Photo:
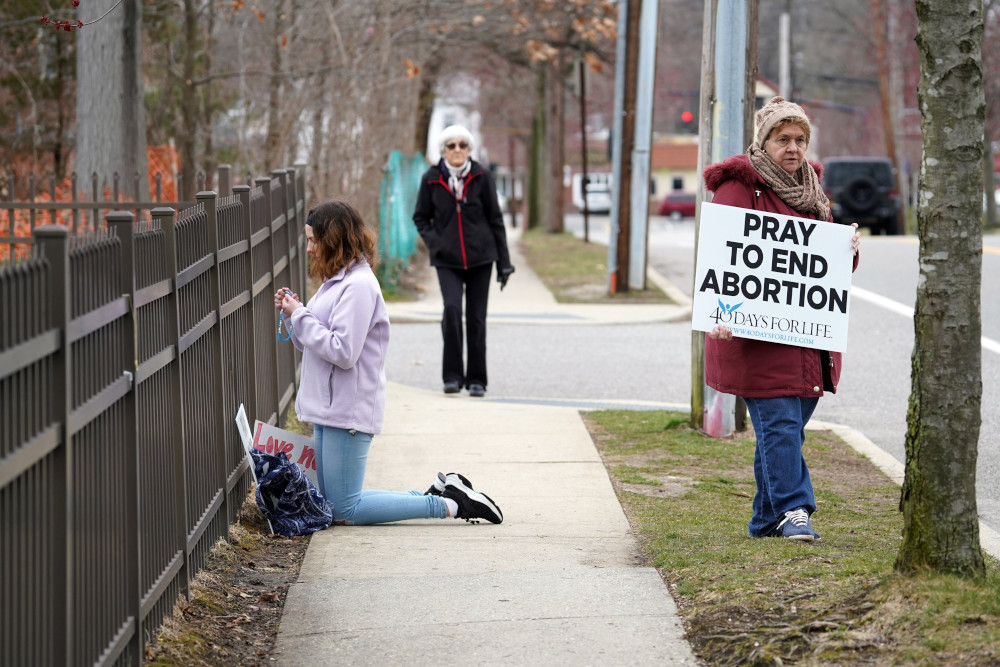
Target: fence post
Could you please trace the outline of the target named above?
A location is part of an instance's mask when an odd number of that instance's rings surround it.
[[[261,187],[265,202],[264,208],[267,212],[267,219],[266,223],[269,230],[267,245],[270,250],[269,254],[270,292],[275,293],[277,289],[274,272],[275,258],[272,199],[271,194],[271,177],[262,177],[255,179],[255,184]],[[281,397],[278,378],[278,358],[279,350],[276,337],[269,336],[270,343],[273,347],[273,355],[274,363],[273,367],[266,370],[273,386],[273,393],[276,403],[272,406],[266,406],[268,410],[273,409],[276,425],[281,423],[280,406]],[[276,331],[278,315],[275,310],[272,320],[272,331]],[[264,414],[263,410],[260,414]]]
[[[218,484],[221,490],[222,504],[219,510],[219,516],[229,517],[229,500],[227,491],[227,475],[225,451],[226,433],[225,424],[229,422],[222,417],[230,412],[225,404],[223,382],[225,375],[222,328],[222,312],[220,275],[218,221],[217,210],[217,194],[213,191],[201,191],[196,196],[196,201],[203,205],[206,214],[210,250],[214,259],[210,272],[210,296],[215,317],[212,340],[216,362],[214,385],[211,390],[214,397],[213,405],[215,432],[216,462],[219,472]]]
[[[228,164],[222,164],[217,167],[218,178],[219,196],[225,197],[229,196],[235,192],[232,185],[232,181],[231,166]]]
[[[177,431],[181,435],[185,432],[182,389],[180,370],[180,330],[178,292],[176,281],[178,273],[176,239],[176,210],[170,207],[156,207],[151,212],[154,223],[164,232],[164,251],[166,255],[166,268],[171,281],[168,311],[168,338],[173,349],[173,358],[169,372],[172,386],[171,413],[176,421]],[[182,437],[178,437],[174,446],[175,494],[180,506],[175,514],[175,537],[177,548],[183,553],[181,570],[178,579],[185,596],[190,601],[189,579],[191,571],[187,546],[187,533],[186,529],[187,503],[185,465],[185,455]]]
[[[253,253],[252,241],[253,231],[250,204],[251,187],[247,185],[236,185],[232,187],[233,194],[240,200],[240,208],[243,221],[243,236],[247,244],[247,260],[245,264],[244,286],[249,296],[249,301],[244,324],[246,331],[250,332],[249,337],[252,348],[248,356],[248,370],[250,378],[250,385],[247,399],[249,404],[245,406],[248,419],[257,419],[257,352],[256,346],[257,336],[255,330],[255,305]]]
[[[49,264],[49,274],[47,303],[39,305],[49,310],[48,325],[60,332],[60,348],[53,356],[52,393],[46,397],[54,419],[59,422],[61,446],[53,453],[59,473],[64,482],[58,489],[53,489],[55,523],[62,529],[56,532],[62,540],[51,556],[62,566],[53,568],[56,573],[56,581],[51,582],[54,589],[63,593],[65,603],[61,614],[55,614],[56,627],[51,629],[55,664],[72,665],[74,631],[73,620],[74,598],[73,561],[72,557],[74,528],[69,525],[68,517],[72,516],[71,502],[73,497],[72,450],[69,435],[69,417],[72,406],[71,396],[70,359],[71,348],[68,341],[67,330],[71,317],[69,251],[68,229],[60,225],[46,225],[34,229],[37,251]]]
[[[127,546],[126,598],[129,604],[129,613],[135,619],[134,634],[129,643],[128,653],[134,665],[141,662],[143,640],[141,608],[140,553],[138,524],[139,520],[139,501],[137,481],[139,477],[137,411],[135,386],[138,352],[136,333],[136,315],[134,302],[135,282],[134,215],[126,211],[113,211],[106,214],[107,229],[119,239],[120,245],[122,292],[129,301],[129,315],[124,319],[125,337],[130,343],[124,347],[120,366],[129,376],[132,388],[122,399],[125,414],[124,435],[129,445],[126,449],[126,469],[133,471],[123,482],[128,505],[126,542]]]

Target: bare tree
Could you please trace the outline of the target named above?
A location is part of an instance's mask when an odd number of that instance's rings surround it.
[[[923,151],[917,213],[920,269],[915,316],[915,344],[912,356],[912,390],[909,404],[905,474],[900,505],[904,518],[903,542],[894,567],[901,572],[916,573],[929,569],[968,575],[983,575],[984,561],[980,548],[975,486],[977,450],[981,420],[981,342],[980,293],[982,249],[981,214],[981,166],[985,109],[982,54],[983,19],[982,0],[916,0],[922,75],[919,90],[923,135]]]
[[[144,102],[142,94],[142,60],[141,45],[142,3],[138,0],[123,0],[120,7],[114,8],[115,0],[94,0],[80,4],[81,21],[88,23],[107,13],[105,17],[77,31],[77,115],[75,163],[77,172],[85,177],[96,172],[105,184],[116,171],[131,185],[133,175],[138,174],[139,192],[128,192],[130,196],[143,200],[149,199]]]

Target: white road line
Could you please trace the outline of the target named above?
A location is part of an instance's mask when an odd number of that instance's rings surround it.
[[[851,295],[895,313],[912,319],[914,314],[913,309],[900,303],[867,290],[856,286],[852,286],[851,291]],[[985,337],[981,337],[981,344],[983,348],[996,354],[1000,354],[1000,342]]]

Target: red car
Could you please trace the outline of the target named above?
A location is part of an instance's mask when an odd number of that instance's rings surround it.
[[[658,215],[669,216],[674,219],[680,219],[684,217],[692,217],[695,215],[696,201],[696,195],[692,193],[688,193],[680,191],[674,191],[665,196],[659,207]]]

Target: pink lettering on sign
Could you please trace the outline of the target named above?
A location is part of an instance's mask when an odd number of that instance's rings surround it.
[[[275,455],[290,452],[294,449],[294,444],[280,439],[269,436],[264,450],[266,453],[275,454]]]
[[[316,470],[315,453],[315,449],[308,446],[304,446],[301,454],[296,464],[312,470]]]
[[[253,447],[258,450],[267,453],[266,447],[260,442],[261,432],[263,425],[259,420],[256,425],[253,442]]]

